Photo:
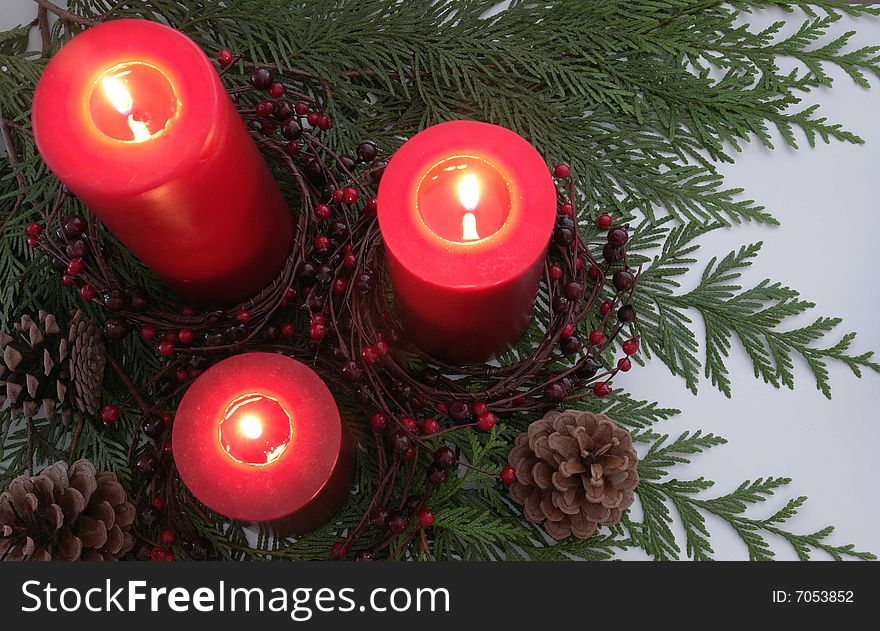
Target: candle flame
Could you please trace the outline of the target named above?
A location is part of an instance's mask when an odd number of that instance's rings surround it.
[[[254,440],[260,438],[263,432],[262,422],[256,416],[248,415],[242,418],[240,422],[240,428],[245,437]]]
[[[469,174],[463,176],[459,182],[458,192],[461,205],[469,212],[465,213],[462,219],[462,237],[464,241],[471,241],[480,239],[477,229],[476,215],[471,211],[475,210],[479,203],[480,197],[480,191],[479,180],[475,174]]]
[[[102,82],[102,86],[113,107],[121,114],[127,116],[128,124],[134,136],[134,142],[142,142],[149,139],[152,135],[147,127],[146,122],[135,120],[132,114],[133,106],[133,99],[127,87],[121,78],[130,73],[130,71],[125,71],[114,75],[104,78]]]

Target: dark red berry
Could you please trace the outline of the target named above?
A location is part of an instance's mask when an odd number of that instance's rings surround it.
[[[380,530],[384,530],[388,528],[388,523],[390,516],[390,512],[384,508],[379,508],[374,511],[371,516],[371,522],[374,527]]]
[[[564,285],[563,292],[570,301],[576,302],[581,300],[584,295],[584,288],[582,284],[576,281],[570,281]]]
[[[603,214],[598,217],[597,223],[600,228],[607,229],[611,227],[613,223],[613,220],[610,214]]]
[[[156,331],[154,327],[150,325],[145,325],[141,327],[141,335],[144,339],[149,341],[154,339],[156,335]]]
[[[150,552],[150,557],[151,561],[160,562],[164,562],[165,560],[166,549],[160,546],[153,546]]]
[[[370,141],[364,141],[359,144],[356,151],[360,160],[364,162],[370,162],[376,158],[377,154],[377,148],[376,144]]]
[[[604,260],[609,263],[615,263],[623,258],[623,253],[622,249],[614,247],[611,243],[607,243],[603,246],[603,250],[602,252]]]
[[[284,123],[281,127],[281,133],[283,137],[289,140],[298,140],[302,134],[302,128],[300,124],[297,120],[291,118]]]
[[[144,434],[150,438],[155,439],[159,438],[165,430],[165,423],[161,416],[157,414],[152,413],[145,415],[141,422],[141,429]],[[187,378],[186,371],[184,372],[184,377]]]
[[[562,385],[557,382],[546,384],[544,391],[544,398],[553,403],[559,403],[564,401],[566,394]]]
[[[406,516],[401,511],[394,511],[389,517],[387,521],[387,526],[389,531],[395,534],[399,534],[405,531],[408,525]]]
[[[411,447],[411,442],[408,436],[404,433],[396,432],[390,436],[391,445],[395,453],[399,454],[403,454]]]
[[[440,423],[435,419],[431,418],[422,421],[421,428],[421,433],[424,435],[432,435],[436,433],[440,430]]]
[[[29,236],[26,241],[29,248],[35,248],[39,247],[40,243],[40,238],[36,236]]]
[[[79,291],[81,298],[87,301],[90,301],[96,298],[97,294],[97,290],[92,284],[87,283],[80,287]]]
[[[294,109],[297,114],[301,116],[306,115],[309,110],[309,105],[304,101],[297,101],[294,105]]]
[[[611,392],[611,387],[609,383],[605,382],[596,382],[593,387],[594,394],[598,397],[604,397],[608,396]]]
[[[480,430],[485,431],[489,431],[496,425],[497,419],[493,412],[487,410],[478,416],[477,421],[477,426]]]
[[[549,276],[552,281],[557,281],[563,278],[563,272],[562,267],[556,264],[552,264],[549,269]]]
[[[218,52],[216,57],[217,61],[221,66],[226,67],[233,63],[234,57],[232,53],[229,50],[223,49]]]
[[[469,421],[472,417],[472,411],[470,406],[466,401],[456,400],[449,403],[449,413],[450,417],[457,421]]]
[[[448,480],[448,470],[435,463],[429,466],[427,477],[429,482],[434,485],[438,486],[444,483]]]
[[[178,333],[178,339],[182,344],[189,345],[193,342],[194,338],[194,334],[192,330],[186,328],[182,328]]]
[[[631,361],[627,356],[618,360],[617,366],[620,371],[624,372],[628,372],[632,367]]]
[[[134,286],[126,289],[126,296],[128,304],[130,310],[138,313],[142,313],[148,310],[150,305],[150,298],[148,293],[143,288]]]
[[[321,114],[317,121],[317,127],[322,130],[327,130],[331,129],[332,125],[332,118],[326,114]]]
[[[164,544],[173,544],[176,540],[176,535],[174,531],[170,529],[163,529],[160,534],[160,541]]]
[[[429,527],[433,525],[435,520],[434,514],[431,510],[427,509],[422,509],[418,515],[419,524],[424,527]]]
[[[602,270],[598,266],[592,265],[587,273],[588,277],[592,280],[595,281],[599,280],[602,276]]]
[[[571,203],[563,203],[558,210],[559,214],[567,216],[573,216],[574,212],[573,211],[573,207]]]
[[[102,408],[101,413],[101,417],[103,422],[107,425],[111,425],[118,421],[120,414],[120,410],[118,406],[110,404]]]
[[[385,416],[381,413],[378,412],[373,414],[370,418],[370,424],[371,428],[375,431],[380,431],[386,427],[387,421]]]
[[[103,292],[103,302],[105,307],[111,311],[116,312],[124,310],[128,305],[128,296],[122,289],[110,289]]]
[[[159,462],[157,457],[152,452],[148,451],[141,454],[136,460],[135,465],[136,470],[141,474],[147,477],[152,477],[159,471]]]
[[[274,98],[280,98],[286,93],[286,89],[282,83],[274,82],[269,88],[269,95]]]
[[[102,328],[105,337],[112,341],[120,341],[126,337],[130,332],[130,326],[126,321],[120,318],[112,317],[106,320]]]
[[[451,468],[456,462],[456,456],[454,450],[448,447],[441,447],[433,453],[434,462],[439,466],[445,468]]]
[[[388,355],[390,349],[388,343],[381,339],[374,344],[374,347],[381,357],[385,357],[384,356]]]
[[[631,322],[635,320],[637,314],[635,309],[632,305],[628,304],[629,305],[624,305],[618,310],[617,315],[618,320],[623,323],[627,323]]]
[[[320,118],[320,113],[313,111],[309,111],[306,116],[306,119],[309,125],[313,127],[316,127]]]
[[[635,278],[633,274],[627,270],[618,270],[613,276],[613,285],[620,291],[626,291],[632,289],[635,283]]]
[[[65,219],[62,225],[62,233],[69,241],[80,237],[84,233],[86,226],[85,220],[81,217],[77,216],[70,216]]]
[[[164,340],[158,344],[157,349],[159,355],[163,357],[168,358],[173,356],[175,352],[174,343]]]
[[[583,342],[578,336],[572,336],[571,337],[565,338],[560,342],[560,348],[564,355],[573,355],[579,353],[583,348]]]
[[[81,258],[85,257],[88,251],[88,247],[83,239],[74,239],[65,246],[65,252],[68,258],[72,259],[75,258]]]
[[[608,244],[618,248],[626,244],[629,236],[626,228],[620,227],[616,227],[609,230],[607,237],[608,241]]]
[[[554,168],[554,176],[560,179],[567,179],[570,175],[570,166],[564,163],[558,163]]]
[[[259,90],[265,90],[269,89],[273,82],[273,74],[270,68],[265,67],[255,68],[250,77],[250,82],[253,87]]]
[[[499,474],[499,476],[503,484],[508,485],[512,484],[516,479],[516,475],[515,470],[511,467],[508,466],[503,468]]]
[[[257,115],[261,117],[266,118],[272,115],[275,108],[275,103],[267,99],[262,99],[257,103],[255,111]]]
[[[638,339],[634,338],[624,342],[622,345],[623,350],[626,355],[633,355],[637,353],[639,349],[639,344]]]

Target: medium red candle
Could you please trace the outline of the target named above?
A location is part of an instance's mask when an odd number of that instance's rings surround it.
[[[193,495],[211,509],[228,517],[248,522],[268,522],[281,534],[296,534],[310,530],[331,518],[348,496],[353,476],[353,453],[348,433],[341,420],[333,397],[321,379],[305,365],[286,356],[268,353],[247,353],[226,359],[213,366],[195,380],[184,396],[176,414],[172,437],[174,460],[182,479]]]
[[[99,24],[76,36],[49,61],[33,98],[32,120],[37,146],[48,166],[126,246],[160,277],[195,303],[210,305],[231,304],[255,295],[274,278],[289,253],[293,235],[292,219],[278,188],[207,57],[194,42],[176,30],[154,22],[126,19]]]
[[[478,122],[458,121],[435,125],[410,138],[393,156],[383,174],[378,193],[378,219],[388,255],[389,269],[402,321],[410,338],[426,351],[456,361],[481,361],[508,347],[522,335],[530,319],[555,215],[555,188],[545,161],[526,140],[506,128]]]

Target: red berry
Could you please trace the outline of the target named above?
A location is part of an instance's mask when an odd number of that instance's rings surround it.
[[[404,461],[408,461],[414,459],[416,454],[415,447],[411,446],[407,448],[407,449],[401,458]]]
[[[378,208],[377,198],[374,197],[369,199],[366,203],[364,208],[364,212],[365,216],[370,217],[375,217],[377,214],[377,206]]]
[[[300,151],[300,144],[295,140],[289,140],[285,146],[288,153],[292,155],[298,155]]]
[[[314,340],[320,340],[324,338],[327,333],[327,329],[325,325],[319,324],[314,324],[309,327],[309,337]]]
[[[632,368],[632,364],[630,359],[626,357],[619,359],[617,365],[619,370],[623,372],[628,372]]]
[[[516,475],[515,470],[511,467],[508,466],[503,468],[499,474],[500,479],[505,485],[509,485],[516,481]]]
[[[317,126],[318,121],[321,115],[318,112],[310,111],[307,114],[306,119],[309,125],[313,127]]]
[[[331,214],[331,210],[329,206],[325,204],[317,204],[314,209],[315,216],[320,220],[325,220],[330,218]]]
[[[429,527],[433,525],[435,520],[434,514],[431,510],[427,509],[422,509],[418,515],[418,519],[421,526],[425,527]]]
[[[639,343],[637,338],[633,338],[624,342],[622,345],[623,350],[626,355],[633,355],[637,353],[639,349]]]
[[[318,128],[322,130],[327,130],[331,129],[332,125],[332,120],[330,116],[326,114],[323,114],[318,117],[317,124]]]
[[[85,268],[85,264],[82,258],[77,257],[70,260],[67,267],[67,274],[71,276],[76,276],[83,272]]]
[[[480,430],[484,431],[488,431],[492,429],[496,424],[497,420],[495,415],[490,411],[484,411],[477,419],[477,426]]]
[[[170,529],[163,529],[160,534],[160,541],[164,544],[173,544],[176,540],[176,535],[174,531]]]
[[[375,343],[374,347],[380,356],[386,356],[389,352],[389,347],[388,343],[381,339]]]
[[[120,414],[120,410],[118,406],[114,405],[108,405],[101,409],[101,416],[102,420],[106,425],[110,425],[118,421]]]
[[[570,175],[570,166],[564,163],[558,163],[554,168],[554,174],[557,178],[562,179],[567,179]]]
[[[274,111],[274,103],[267,99],[262,99],[257,103],[256,108],[256,114],[261,117],[267,117],[271,116]]]
[[[281,97],[285,94],[286,90],[285,86],[281,83],[275,82],[270,86],[269,91],[270,96],[277,99]]]
[[[79,291],[81,298],[87,301],[90,301],[96,298],[97,294],[97,290],[92,284],[87,283],[80,287]]]
[[[473,415],[478,416],[484,413],[489,409],[487,404],[483,402],[476,402],[471,405],[471,411]]]
[[[340,557],[345,555],[348,551],[348,547],[342,542],[337,542],[331,545],[331,552],[332,556]]]
[[[568,322],[563,328],[561,334],[561,338],[565,339],[573,337],[575,333],[576,329],[574,324]]]
[[[26,235],[33,237],[38,237],[42,233],[43,229],[42,225],[36,222],[32,222],[27,225],[26,230]]]
[[[196,311],[194,307],[190,306],[185,306],[182,310],[181,312],[183,316],[188,317],[192,317],[196,315]]]
[[[182,344],[189,345],[193,342],[194,338],[194,334],[192,330],[186,328],[182,328],[178,333],[178,339]]]
[[[317,325],[326,325],[326,316],[320,313],[315,313],[311,315],[310,324]]]
[[[309,109],[309,105],[304,101],[297,101],[294,105],[294,110],[298,115],[302,116],[308,113]]]
[[[381,413],[376,412],[370,418],[370,424],[371,428],[375,431],[379,431],[385,428],[387,423],[385,416]]]
[[[562,267],[556,264],[552,264],[549,269],[549,276],[551,280],[556,281],[561,280],[564,274]]]
[[[609,383],[605,382],[598,382],[593,385],[594,394],[598,397],[603,397],[608,396],[611,392],[611,387]]]
[[[241,323],[245,324],[249,323],[251,319],[251,315],[248,311],[244,309],[239,309],[236,314],[236,320]]]
[[[184,383],[189,380],[189,370],[185,369],[180,369],[176,371],[175,376],[176,380],[180,383]]]
[[[331,246],[331,241],[327,236],[320,235],[315,238],[314,242],[314,246],[316,251],[321,252],[328,250]]]
[[[435,419],[426,419],[422,422],[421,429],[423,435],[431,435],[437,433],[440,429],[440,423]]]
[[[293,337],[296,331],[295,326],[293,323],[288,322],[281,325],[281,334],[286,337]]]
[[[361,355],[364,362],[369,365],[373,365],[378,363],[380,361],[381,357],[376,349],[371,346],[369,346],[362,349]]]
[[[219,64],[224,67],[228,66],[233,63],[234,57],[232,53],[228,50],[225,49],[218,51],[216,58]]]
[[[354,269],[357,264],[357,258],[353,253],[349,253],[345,255],[343,261],[343,265],[348,269]]]
[[[154,546],[151,550],[150,557],[152,561],[160,562],[165,561],[166,557],[166,551],[164,547],[158,546]]]
[[[163,561],[166,562],[171,562],[175,561],[175,556],[172,550],[166,550],[165,552]]]
[[[610,214],[603,214],[598,217],[597,223],[600,228],[606,229],[611,227],[613,223],[613,220]]]
[[[602,271],[598,266],[592,265],[588,271],[588,277],[592,280],[597,281],[602,275]]]
[[[73,286],[75,283],[75,278],[72,276],[68,274],[63,274],[65,275],[62,275],[61,281],[64,286]]]
[[[437,402],[434,406],[437,412],[444,415],[448,413],[448,405],[442,402]]]
[[[596,346],[602,344],[605,340],[605,334],[601,331],[595,330],[590,332],[589,337],[589,341],[591,345]]]
[[[164,506],[164,501],[161,497],[157,496],[158,497],[155,497],[152,503],[154,507],[158,510],[161,510]]]
[[[39,246],[40,244],[40,238],[36,236],[29,236],[27,239],[27,243],[28,247],[35,248]]]
[[[523,407],[526,403],[526,398],[524,394],[521,393],[514,396],[512,402],[515,407]]]
[[[141,329],[141,335],[144,339],[149,341],[155,338],[156,334],[156,331],[154,327],[150,325],[144,325]]]
[[[400,423],[403,428],[407,431],[411,433],[416,433],[418,430],[418,425],[415,419],[412,417],[407,416],[400,419]]]
[[[569,216],[573,216],[573,207],[571,203],[565,203],[560,206],[558,213],[564,215]]]
[[[200,375],[202,371],[199,369],[192,367],[188,369],[188,375],[190,380],[194,380],[196,378]]]
[[[575,268],[578,272],[582,269],[583,265],[583,261],[580,257],[575,260]]]
[[[613,306],[612,302],[608,301],[604,301],[606,302],[601,303],[599,307],[599,312],[603,315],[607,315],[611,310]]]
[[[177,333],[172,331],[165,333],[161,336],[161,340],[169,342],[173,344],[177,342],[178,338]]]
[[[332,290],[335,295],[341,295],[345,292],[347,285],[346,280],[342,278],[337,278],[333,284]]]
[[[158,345],[157,350],[160,356],[168,358],[174,355],[174,345],[171,341],[163,340]]]
[[[343,198],[343,202],[350,205],[355,203],[359,196],[357,189],[351,186],[342,188]]]

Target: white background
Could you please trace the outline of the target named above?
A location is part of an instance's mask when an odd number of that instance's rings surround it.
[[[809,371],[802,363],[797,366],[797,391],[776,390],[753,378],[752,367],[741,348],[735,348],[730,359],[734,397],[729,400],[704,382],[697,397],[688,393],[682,381],[670,375],[664,365],[656,361],[625,376],[625,386],[634,396],[683,410],[681,415],[656,429],[674,435],[686,430],[702,429],[726,436],[731,442],[695,458],[695,465],[678,471],[680,477],[706,476],[717,481],[716,493],[732,490],[742,481],[762,474],[793,477],[787,496],[809,495],[811,499],[792,523],[795,529],[809,533],[833,522],[840,527],[830,541],[839,544],[854,542],[860,548],[880,554],[880,482],[876,473],[880,433],[877,410],[880,405],[880,376],[872,373],[857,381],[844,366],[831,366],[834,400],[828,401],[815,389]],[[756,264],[744,273],[745,284],[753,284],[767,277],[786,283],[820,307],[794,324],[808,323],[814,315],[839,315],[845,319],[840,331],[859,331],[855,351],[880,349],[880,282],[875,254],[880,228],[876,199],[880,174],[880,86],[869,92],[855,86],[843,73],[834,69],[834,91],[818,90],[810,98],[823,104],[822,112],[832,121],[842,122],[867,141],[863,146],[835,144],[797,151],[781,148],[771,153],[754,144],[742,152],[734,166],[722,166],[729,187],[739,186],[783,222],[779,229],[751,225],[712,233],[702,240],[701,263],[750,242],[763,241],[766,245]],[[745,548],[723,523],[709,519],[716,555],[720,559],[745,559]],[[1,0],[0,30],[31,21],[37,6],[29,0]],[[860,19],[854,44],[880,44],[880,20]],[[755,15],[750,21],[757,27],[783,15],[775,12]],[[783,541],[772,541],[781,558],[796,558]],[[760,506],[755,514],[768,515],[782,500]],[[698,280],[699,272],[685,281],[685,290]],[[852,21],[843,20],[838,31],[855,27]],[[626,558],[644,558],[637,551]]]

